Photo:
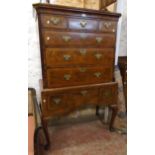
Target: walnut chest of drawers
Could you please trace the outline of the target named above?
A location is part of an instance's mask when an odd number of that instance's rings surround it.
[[[102,104],[108,105],[114,109],[110,126],[111,129],[113,121],[116,114],[117,100],[117,84],[114,80],[114,67],[117,24],[120,14],[84,9],[79,9],[75,8],[58,6],[47,4],[38,4],[33,5],[37,13],[39,29],[40,46],[42,70],[41,99],[42,118],[46,133],[46,120],[51,117],[58,116],[62,116],[86,105],[91,105],[98,106]]]

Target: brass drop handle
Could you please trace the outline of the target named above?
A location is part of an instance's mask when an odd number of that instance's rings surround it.
[[[101,38],[103,37],[96,37],[96,39],[97,43],[101,43],[103,39]]]
[[[87,68],[83,67],[81,67],[79,68],[80,72],[86,72]]]
[[[81,22],[80,20],[80,24],[82,28],[85,28],[87,24],[87,21],[86,20],[82,20]]]
[[[60,104],[61,100],[60,98],[53,98],[53,102],[57,105]]]
[[[71,59],[71,55],[65,55],[63,56],[65,61],[69,61]]]
[[[101,72],[97,72],[93,74],[98,78],[101,77],[102,73],[101,75]]]
[[[67,42],[72,39],[71,38],[70,36],[62,36],[62,37],[65,42]]]
[[[56,25],[60,22],[60,18],[56,17],[52,17],[51,20],[54,25]]]
[[[70,80],[71,76],[70,74],[65,74],[64,77],[65,80]]]
[[[88,92],[87,90],[83,90],[80,92],[82,96],[86,96]]]
[[[99,60],[102,56],[102,54],[100,53],[96,53],[98,54],[95,54],[96,59],[98,59]]]
[[[85,56],[87,52],[86,49],[80,49],[80,54],[84,56],[84,54]]]

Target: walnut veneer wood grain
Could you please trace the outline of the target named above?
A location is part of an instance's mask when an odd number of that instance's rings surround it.
[[[45,57],[45,65],[48,67],[62,67],[82,65],[97,65],[102,66],[100,65],[107,66],[107,67],[113,64],[114,56],[114,48],[76,48],[46,48],[44,54],[45,54],[44,59]],[[112,65],[111,67],[113,67]]]
[[[44,117],[49,117],[65,115],[79,108],[83,107],[87,105],[97,106],[98,105],[104,105],[105,103],[108,105],[115,105],[117,101],[117,84],[116,82],[112,82],[110,83],[104,83],[92,85],[79,86],[69,87],[50,89],[42,89],[41,93],[42,97],[42,108]]]

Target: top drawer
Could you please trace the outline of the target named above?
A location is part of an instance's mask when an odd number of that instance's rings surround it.
[[[81,19],[69,19],[69,29],[78,30],[90,30],[94,31],[98,30],[98,21],[93,20]]]
[[[63,29],[67,28],[67,19],[61,16],[57,15],[41,15],[41,24],[43,27],[50,28],[56,28]]]
[[[99,24],[99,31],[104,32],[113,32],[113,33],[117,31],[117,22],[113,21],[109,21],[103,20],[105,21],[101,21]]]

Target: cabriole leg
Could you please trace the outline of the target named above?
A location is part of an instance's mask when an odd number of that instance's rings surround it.
[[[112,132],[115,131],[114,126],[113,127],[115,119],[118,111],[118,107],[116,106],[110,106],[111,111],[112,109],[112,114],[109,126],[109,130]]]

